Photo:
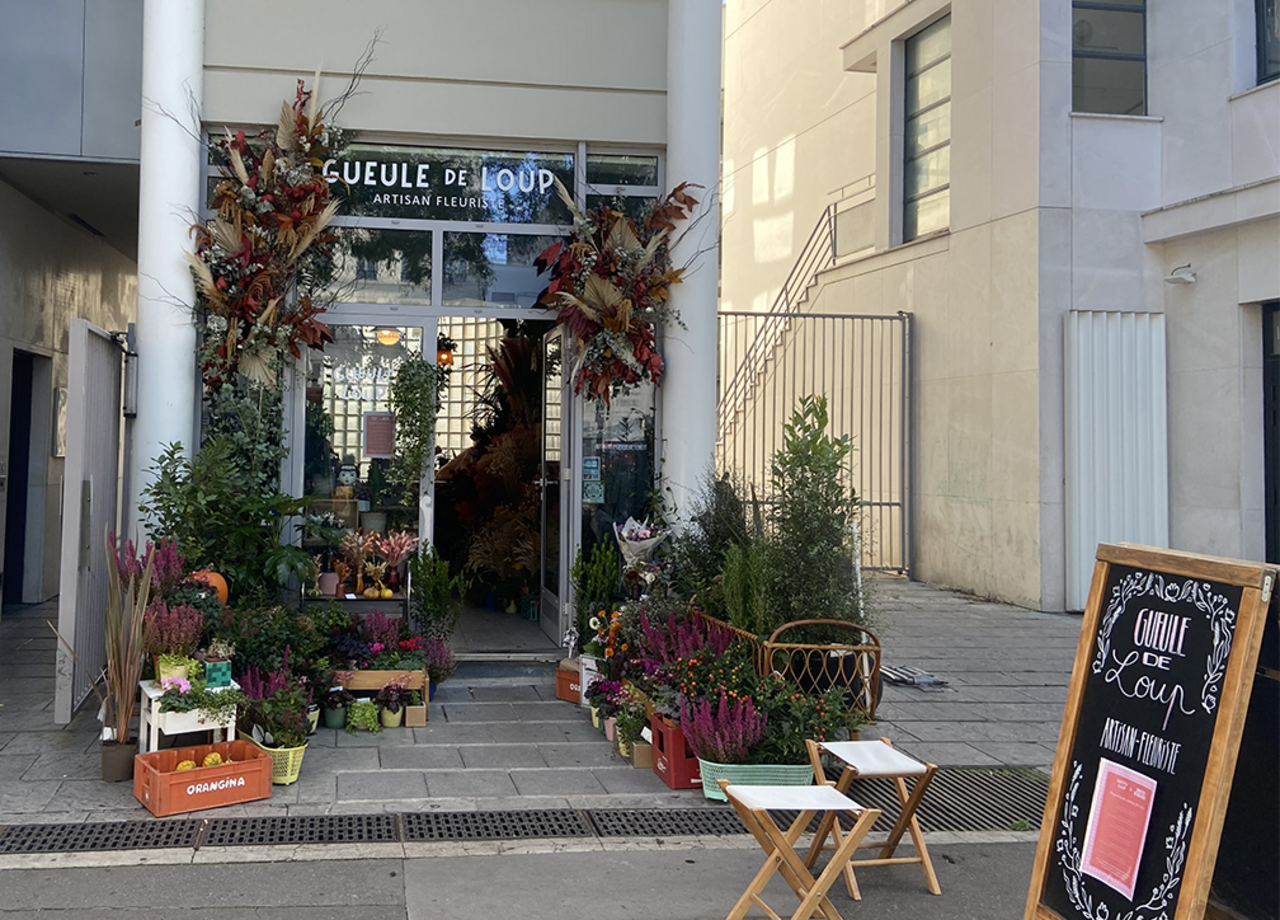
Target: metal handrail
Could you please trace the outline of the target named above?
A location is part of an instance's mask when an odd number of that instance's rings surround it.
[[[793,292],[804,293],[820,271],[834,264],[836,259],[834,233],[836,206],[832,203],[824,209],[770,309],[759,315],[766,317],[748,346],[731,379],[721,393],[717,424],[717,441],[723,444],[731,428],[732,423],[745,408],[756,383],[762,375],[778,339],[777,334],[788,316],[795,315]]]

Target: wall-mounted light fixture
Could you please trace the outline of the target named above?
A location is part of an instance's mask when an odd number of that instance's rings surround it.
[[[1197,280],[1197,274],[1191,270],[1191,266],[1190,263],[1176,268],[1168,275],[1163,279],[1167,284],[1185,285],[1194,284]]]
[[[454,364],[454,356],[452,351],[446,348],[442,348],[437,351],[436,362],[437,366],[442,367],[452,367]]]

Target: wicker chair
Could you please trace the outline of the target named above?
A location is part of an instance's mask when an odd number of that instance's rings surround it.
[[[881,645],[878,637],[868,629],[848,621],[829,619],[808,619],[787,623],[777,629],[763,644],[763,660],[768,671],[777,673],[806,693],[821,693],[837,686],[846,688],[850,711],[874,723],[881,690]],[[816,626],[827,632],[846,633],[849,639],[847,643],[836,642],[818,643],[799,641],[784,641],[783,635],[788,632]]]

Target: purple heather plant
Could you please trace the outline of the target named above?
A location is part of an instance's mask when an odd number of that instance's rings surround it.
[[[199,644],[204,627],[203,613],[187,605],[168,606],[157,596],[148,607],[144,616],[144,653],[150,655],[171,654],[185,656],[191,656]]]
[[[452,675],[457,665],[456,659],[448,642],[443,639],[433,639],[426,642],[423,651],[429,678],[432,684],[442,683]]]
[[[705,761],[724,764],[740,764],[748,762],[754,750],[764,741],[767,715],[756,710],[753,700],[749,696],[731,701],[722,689],[716,705],[706,698],[682,703],[680,724],[685,737],[694,754]]]
[[[364,616],[362,623],[362,637],[371,644],[380,643],[385,648],[395,648],[399,642],[401,625],[401,620],[387,615],[381,611],[375,610]]]
[[[697,617],[677,618],[675,611],[669,611],[665,628],[655,626],[646,613],[641,612],[640,621],[648,653],[661,664],[668,665],[681,658],[690,658],[701,652],[721,656],[737,638],[729,631],[714,625],[708,627]]]

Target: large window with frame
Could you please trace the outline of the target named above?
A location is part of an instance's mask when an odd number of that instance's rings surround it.
[[[1145,0],[1073,0],[1073,112],[1130,115],[1146,115],[1146,71]]]
[[[951,107],[951,18],[947,16],[922,30],[905,43],[904,205],[903,242],[949,227]]]
[[[1258,82],[1262,83],[1280,78],[1280,0],[1256,0],[1257,32]]]

